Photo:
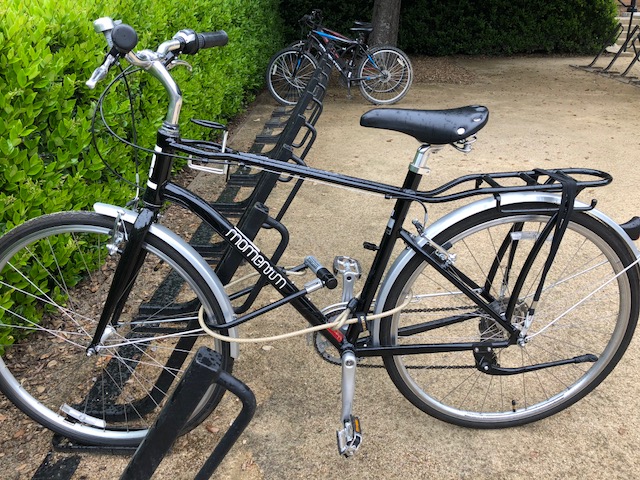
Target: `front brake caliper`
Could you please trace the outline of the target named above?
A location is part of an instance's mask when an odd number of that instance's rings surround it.
[[[107,244],[107,249],[110,255],[114,255],[122,252],[120,246],[128,240],[128,236],[125,224],[121,216],[123,212],[118,212],[117,216],[116,216],[113,229],[111,238]]]

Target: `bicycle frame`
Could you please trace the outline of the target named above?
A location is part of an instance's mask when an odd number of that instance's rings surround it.
[[[353,69],[355,68],[357,59],[367,55],[374,68],[376,65],[372,58],[367,54],[367,46],[359,41],[341,35],[323,28],[318,30],[312,30],[305,41],[301,44],[301,52],[309,51],[311,42],[316,49],[327,55],[340,74],[349,83],[357,83],[370,77],[353,77]],[[327,45],[334,45],[334,42],[344,43],[347,46],[341,47],[345,51],[341,55],[327,47]],[[344,59],[347,63],[344,65],[340,64],[339,59]]]
[[[324,337],[341,352],[352,351],[358,356],[401,355],[505,347],[517,343],[519,330],[509,321],[513,305],[509,306],[505,316],[490,305],[494,300],[485,288],[476,284],[448,260],[446,250],[422,236],[415,237],[402,227],[412,202],[437,203],[483,194],[494,196],[496,209],[502,208],[500,195],[512,192],[541,191],[562,193],[559,207],[543,210],[551,219],[535,243],[528,260],[530,266],[553,229],[553,244],[559,244],[577,193],[587,187],[605,185],[612,180],[607,173],[585,169],[574,169],[470,175],[456,179],[430,191],[417,191],[429,149],[441,146],[421,145],[410,167],[402,187],[347,176],[250,154],[202,151],[195,144],[180,140],[178,124],[181,102],[180,90],[162,63],[156,59],[141,59],[130,52],[126,57],[131,64],[143,67],[163,84],[170,100],[166,118],[158,133],[146,189],[142,201],[143,207],[139,213],[123,253],[125,260],[118,263],[105,307],[87,352],[91,355],[100,343],[107,324],[117,325],[122,303],[127,296],[143,260],[139,258],[145,237],[163,204],[168,201],[182,206],[197,214],[223,238],[234,252],[246,260],[261,275],[261,281],[272,286],[282,295],[282,299],[239,318],[225,318],[222,324],[209,326],[221,330],[227,330],[289,302],[313,327],[329,323],[326,316],[307,298],[307,294],[323,286],[319,279],[301,290],[239,230],[212,206],[189,191],[170,182],[171,165],[175,152],[194,155],[200,159],[244,165],[304,179],[308,178],[379,194],[396,201],[379,245],[360,298],[351,302],[348,307],[360,321],[349,326],[346,331],[322,330]],[[453,284],[477,306],[482,315],[486,315],[506,330],[507,340],[471,342],[451,344],[427,344],[373,347],[367,340],[359,340],[382,278],[398,240],[402,240],[414,254],[419,256]],[[504,178],[522,180],[524,186],[501,186],[499,182]],[[470,182],[476,186],[463,192],[446,193],[452,189]],[[573,173],[592,175],[593,179],[579,182],[571,177]],[[161,45],[163,51],[180,46],[174,41]],[[552,247],[545,264],[549,266],[555,254]],[[525,278],[530,267],[525,266],[518,278]],[[540,209],[528,208],[525,213],[540,213]],[[540,184],[540,176],[546,176],[547,180]],[[519,292],[514,290],[511,297],[517,297]],[[590,210],[593,205],[577,209]],[[353,45],[361,47],[361,42],[355,41]]]
[[[503,348],[517,343],[519,330],[510,323],[509,315],[503,316],[490,305],[494,300],[481,286],[474,283],[449,262],[441,258],[441,251],[422,237],[415,237],[402,227],[410,206],[415,201],[430,203],[448,201],[482,193],[495,195],[494,206],[501,208],[499,194],[540,189],[552,191],[565,191],[565,186],[556,183],[534,184],[529,179],[524,186],[501,187],[494,179],[508,177],[531,178],[533,172],[521,172],[473,175],[457,179],[431,191],[417,191],[422,174],[409,169],[403,185],[399,187],[311,168],[307,166],[285,163],[265,157],[249,154],[209,154],[218,160],[224,160],[308,179],[320,180],[333,184],[376,193],[395,200],[395,204],[363,288],[362,294],[352,312],[363,321],[350,325],[345,334],[334,330],[321,330],[324,337],[341,352],[349,348],[358,356],[408,355],[450,351],[461,351],[482,348]],[[418,255],[477,305],[478,309],[503,327],[507,333],[507,340],[458,343],[385,346],[372,345],[359,337],[396,243],[401,239],[414,254]],[[193,153],[194,147],[181,142],[173,129],[160,129],[158,136],[158,145],[150,174],[151,181],[143,199],[145,206],[140,213],[124,252],[140,250],[149,222],[153,222],[160,207],[166,201],[177,204],[193,212],[209,225],[260,274],[265,283],[269,284],[282,295],[282,299],[231,321],[210,325],[214,329],[227,330],[286,304],[290,304],[313,326],[329,323],[328,319],[306,295],[321,285],[300,289],[247,238],[210,204],[188,190],[168,181],[174,151]],[[136,267],[120,262],[104,312],[114,312],[110,321],[116,324],[118,308],[112,304],[128,292],[125,286],[131,284],[137,273]],[[483,178],[489,187],[442,196],[445,191],[466,181],[477,182]],[[602,172],[580,169],[566,169],[572,172],[593,174],[602,179],[582,182],[581,188],[609,183],[609,177]],[[540,246],[562,218],[556,213],[550,217],[545,233],[537,241]],[[100,321],[91,348],[97,345],[107,324]],[[594,205],[576,208],[583,210],[590,210]],[[529,271],[525,269],[519,275],[526,275]],[[464,321],[461,317],[450,322]],[[532,208],[531,213],[540,212]],[[541,170],[538,175],[547,173]]]

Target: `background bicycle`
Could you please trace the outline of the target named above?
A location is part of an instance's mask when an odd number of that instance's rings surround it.
[[[311,14],[303,16],[300,21],[301,26],[311,28],[306,38],[276,53],[270,60],[266,75],[267,87],[274,98],[283,105],[294,105],[317,67],[319,56],[326,55],[330,59],[350,93],[352,85],[358,85],[362,96],[373,104],[394,104],[403,98],[411,86],[413,79],[413,69],[410,59],[400,49],[390,46],[381,46],[370,48],[367,44],[367,39],[373,28],[369,22],[355,22],[351,30],[357,36],[353,39],[322,26],[322,14],[320,10],[314,10]]]

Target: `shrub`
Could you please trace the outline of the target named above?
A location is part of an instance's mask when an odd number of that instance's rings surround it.
[[[568,0],[560,2],[550,2],[543,0],[493,0],[489,2],[476,2],[469,0],[403,0],[401,13],[400,46],[410,52],[434,55],[465,54],[507,54],[540,52],[547,53],[594,53],[608,41],[612,41],[616,26],[615,18],[616,8],[613,0]]]
[[[83,84],[103,59],[106,48],[104,37],[94,32],[91,20],[103,16],[111,16],[130,24],[139,32],[139,48],[153,48],[183,28],[205,31],[224,29],[229,33],[229,45],[224,48],[209,49],[192,58],[194,72],[177,72],[185,101],[182,119],[193,117],[224,121],[239,113],[262,84],[267,61],[281,42],[281,25],[277,16],[277,0],[258,0],[251,2],[240,0],[192,0],[187,8],[182,4],[153,0],[95,2],[91,0],[9,0],[0,4],[0,202],[0,233],[35,216],[54,211],[89,209],[95,201],[123,204],[134,196],[131,186],[113,175],[91,147],[91,118],[100,91],[108,82],[104,82],[93,92]],[[137,128],[141,144],[151,146],[166,109],[166,101],[161,86],[150,77],[140,73],[131,82],[138,117]],[[126,178],[133,179],[135,166],[128,148],[116,142],[99,139],[100,149],[114,169]],[[105,105],[110,117],[128,123],[128,100],[119,94],[107,97]],[[0,328],[0,349],[14,340],[8,328]],[[202,133],[185,121],[181,128],[185,136]],[[11,305],[12,300],[3,295],[1,306]]]
[[[591,53],[596,51],[612,38],[616,27],[614,18],[617,10],[615,0],[572,0],[560,1],[534,0],[402,0],[399,39],[399,46],[410,53],[433,55],[468,54],[508,54],[537,52],[554,53]],[[354,20],[370,20],[374,0],[359,0],[348,2],[333,0],[282,0],[280,10],[284,21],[287,40],[292,41],[300,37],[298,22],[299,17],[315,8],[323,9],[327,27],[346,33]]]

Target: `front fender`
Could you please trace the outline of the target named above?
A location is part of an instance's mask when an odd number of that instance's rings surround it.
[[[154,223],[150,228],[149,233],[170,245],[192,265],[199,273],[206,282],[219,305],[223,314],[226,323],[235,319],[235,313],[223,286],[218,278],[205,260],[197,253],[195,249],[179,236],[164,226]],[[94,211],[100,214],[115,218],[119,215],[122,220],[130,224],[134,223],[138,215],[136,212],[112,205],[97,202],[94,206]],[[233,358],[237,358],[239,354],[239,347],[237,343],[232,342],[230,345],[230,352]],[[233,328],[229,330],[229,335],[238,338],[237,328]]]
[[[425,236],[429,238],[434,237],[461,220],[475,214],[495,208],[497,203],[493,197],[479,200],[455,210],[437,220],[425,230]],[[394,280],[416,253],[412,249],[406,248],[396,259],[387,273],[380,287],[375,304],[375,313],[381,313],[382,309],[385,304]],[[523,192],[521,193],[508,193],[500,195],[500,202],[501,206],[522,203],[546,203],[559,205],[561,197],[553,194],[540,192]],[[640,259],[640,252],[635,244],[618,224],[598,210],[592,209],[587,213],[608,226],[621,236],[627,243],[631,253]],[[370,325],[373,345],[379,345],[380,320],[373,320]],[[574,202],[575,207],[587,207],[587,205],[579,201]],[[419,238],[417,243],[422,246],[427,242],[424,238]]]

